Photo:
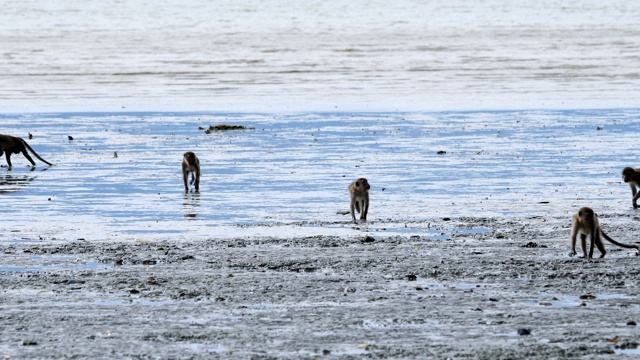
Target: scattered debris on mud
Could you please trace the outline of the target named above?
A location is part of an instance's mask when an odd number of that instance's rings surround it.
[[[8,358],[72,357],[148,357],[160,353],[168,357],[241,357],[298,358],[302,357],[371,358],[526,358],[530,359],[573,358],[609,359],[615,354],[638,355],[638,279],[640,267],[629,251],[610,246],[606,259],[585,260],[568,257],[569,238],[562,219],[450,219],[431,224],[435,227],[476,228],[492,223],[493,230],[436,240],[420,236],[396,237],[338,237],[321,235],[295,238],[231,239],[211,239],[204,241],[176,241],[172,240],[117,242],[97,240],[2,244],[3,263],[0,267],[0,327],[12,330],[0,332],[0,350]],[[630,224],[620,232],[632,233]]]

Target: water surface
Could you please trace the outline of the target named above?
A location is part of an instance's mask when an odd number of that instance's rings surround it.
[[[634,153],[640,128],[639,110],[437,112],[433,113],[303,113],[286,115],[251,113],[70,113],[4,115],[1,119],[7,132],[17,135],[33,134],[30,144],[55,167],[39,165],[33,170],[21,154],[13,155],[14,169],[0,168],[0,193],[8,215],[1,225],[2,239],[15,242],[45,239],[128,240],[243,237],[383,234],[447,239],[453,234],[477,231],[473,229],[431,229],[431,221],[447,217],[524,218],[533,216],[569,218],[580,206],[591,206],[614,221],[632,221],[631,193],[619,177],[623,166],[637,166]],[[372,186],[369,222],[355,227],[347,216],[335,214],[349,208],[348,184],[359,177],[367,177]],[[184,151],[195,151],[200,159],[203,171],[200,194],[183,192],[180,164]],[[252,130],[205,133],[201,128],[220,123],[245,125]]]

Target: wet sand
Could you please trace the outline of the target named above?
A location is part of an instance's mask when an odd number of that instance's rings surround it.
[[[321,236],[255,239],[212,239],[192,241],[144,241],[108,242],[88,240],[65,243],[45,241],[2,246],[1,324],[0,351],[8,358],[291,358],[467,358],[490,359],[525,358],[531,359],[564,358],[610,359],[615,353],[637,356],[639,309],[637,278],[640,272],[634,252],[609,246],[606,259],[589,261],[569,257],[568,219],[542,216],[529,218],[457,218],[432,221],[423,225],[443,230],[448,239],[436,240],[418,236],[374,236],[373,242],[363,242],[364,237]],[[622,241],[632,242],[633,223],[607,225],[608,233]],[[491,228],[481,233],[464,229]]]

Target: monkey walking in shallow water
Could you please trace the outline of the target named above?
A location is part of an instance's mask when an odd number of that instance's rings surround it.
[[[190,172],[192,176],[190,184],[195,184],[195,191],[199,193],[199,189],[200,175],[201,175],[199,159],[197,157],[194,152],[185,152],[183,156],[182,167],[183,178],[185,193],[189,191],[188,182],[188,176]]]
[[[597,247],[601,254],[600,258],[604,257],[606,252],[602,238],[604,238],[615,245],[625,248],[633,248],[640,251],[640,246],[636,245],[630,245],[617,242],[607,235],[602,229],[599,223],[597,215],[590,207],[582,207],[577,214],[573,216],[571,238],[571,251],[570,256],[576,255],[575,247],[577,235],[579,234],[581,238],[581,246],[583,254],[582,258],[587,258],[587,250],[586,241],[588,235],[591,240],[590,250],[588,256],[588,258],[592,258],[594,249],[594,243]]]
[[[629,167],[625,167],[622,172],[623,181],[629,185],[631,189],[632,193],[632,204],[634,209],[638,208],[637,201],[640,197],[640,193],[637,188],[640,187],[640,169],[636,169]]]
[[[13,136],[0,134],[0,157],[4,152],[9,169],[13,167],[10,158],[11,155],[14,154],[22,153],[29,162],[35,167],[35,163],[27,151],[28,150],[37,158],[48,165],[52,166],[52,164],[48,162],[39,156],[22,138]]]
[[[356,222],[355,211],[360,212],[360,220],[366,221],[366,219],[369,207],[369,192],[370,186],[366,178],[360,178],[350,184],[348,189],[350,194],[350,213],[352,217],[353,222]]]

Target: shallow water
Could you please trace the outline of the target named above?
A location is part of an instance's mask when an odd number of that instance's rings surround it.
[[[632,221],[630,190],[619,178],[622,166],[636,166],[635,149],[639,110],[437,112],[433,113],[304,113],[287,115],[236,113],[78,113],[3,115],[4,132],[24,136],[30,131],[34,136],[29,142],[43,158],[55,164],[52,168],[39,163],[33,171],[21,154],[13,156],[14,169],[1,168],[0,191],[8,216],[0,226],[2,240],[16,243],[45,240],[129,240],[334,235],[340,236],[383,235],[420,236],[445,239],[456,234],[490,230],[450,227],[430,228],[430,221],[447,217],[567,217],[581,206],[593,206],[609,222]],[[372,183],[369,223],[355,225],[337,211],[348,210],[347,184],[363,175]],[[180,169],[182,153],[191,149],[199,155],[203,171],[201,193],[184,194]],[[206,134],[198,128],[220,123],[241,124],[255,129]]]

